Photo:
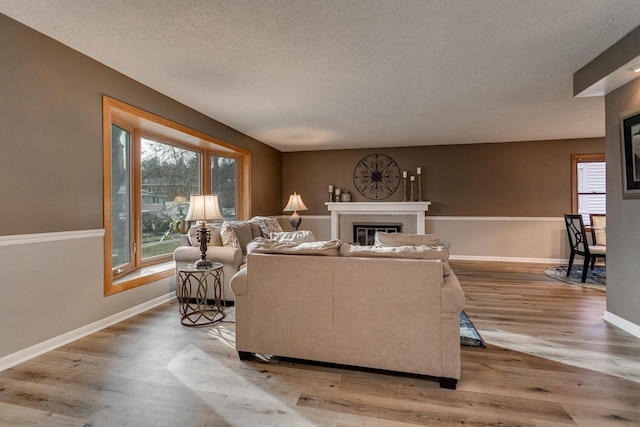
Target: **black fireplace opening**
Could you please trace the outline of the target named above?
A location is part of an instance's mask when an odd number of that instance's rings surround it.
[[[353,243],[365,246],[373,246],[375,243],[375,233],[377,232],[398,233],[402,231],[402,224],[353,224]]]

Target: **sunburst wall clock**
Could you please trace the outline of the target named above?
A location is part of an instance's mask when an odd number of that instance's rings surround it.
[[[387,198],[395,192],[399,185],[400,179],[400,171],[396,162],[390,157],[383,154],[373,154],[365,157],[359,161],[354,170],[354,174],[353,178],[356,189],[364,196],[369,199],[376,200],[382,200]]]

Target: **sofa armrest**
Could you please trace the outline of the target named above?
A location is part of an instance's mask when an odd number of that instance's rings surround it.
[[[244,296],[248,294],[248,290],[247,269],[243,268],[235,274],[232,278],[230,282],[231,289],[233,293],[236,297],[240,296]]]
[[[459,282],[452,270],[449,275],[444,278],[444,284],[441,289],[442,305],[442,313],[458,313],[464,309],[465,297]]]
[[[216,262],[220,262],[226,265],[231,265],[237,270],[242,263],[242,251],[233,247],[211,246],[207,250],[207,259]],[[178,262],[193,262],[200,258],[200,251],[199,247],[181,246],[174,251],[174,261]]]

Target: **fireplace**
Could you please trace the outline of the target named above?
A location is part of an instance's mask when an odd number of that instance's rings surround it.
[[[431,202],[425,201],[421,202],[329,202],[325,203],[331,214],[331,239],[338,239],[344,242],[348,242],[353,239],[357,241],[353,231],[353,224],[393,225],[402,224],[401,229],[403,233],[416,234],[425,234],[425,215]]]
[[[375,233],[377,232],[398,233],[402,231],[402,224],[357,224],[353,223],[353,243],[365,246],[372,246],[375,242]]]

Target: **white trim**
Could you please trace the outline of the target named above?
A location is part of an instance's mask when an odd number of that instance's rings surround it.
[[[491,217],[469,216],[431,216],[427,215],[424,220],[440,220],[463,221],[542,221],[540,222],[564,221],[564,217]],[[305,218],[318,220],[323,219],[330,220],[331,216],[329,215],[305,215],[303,213],[300,217]],[[288,219],[291,215],[283,215],[280,216],[281,219]],[[349,203],[348,201],[343,203]]]
[[[450,254],[450,260],[473,261],[482,261],[505,262],[530,263],[551,264],[567,264],[569,260],[565,259],[543,258],[513,257],[493,256],[462,255],[458,255]]]
[[[31,234],[12,235],[6,236],[0,236],[0,247],[5,246],[12,246],[16,245],[40,243],[67,240],[73,240],[77,239],[103,237],[105,233],[105,229],[95,229],[93,230],[84,230],[70,231],[54,232]]]
[[[602,317],[605,321],[625,331],[638,338],[640,338],[640,325],[635,324],[608,311],[606,311]]]
[[[427,212],[431,203],[430,201],[422,201],[418,202],[324,202],[331,214],[331,239],[338,239],[340,235],[340,215],[415,215],[416,221],[416,234],[425,234],[425,212]]]
[[[175,292],[171,292],[128,309],[61,335],[37,344],[4,357],[0,358],[0,372],[69,343],[89,335],[117,323],[144,312],[174,299],[175,297]]]
[[[564,221],[564,217],[491,217],[469,216],[427,216],[425,220],[443,220],[466,221]]]

